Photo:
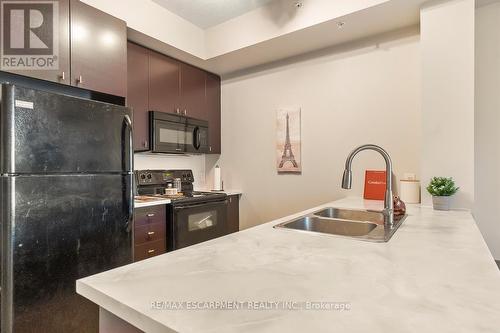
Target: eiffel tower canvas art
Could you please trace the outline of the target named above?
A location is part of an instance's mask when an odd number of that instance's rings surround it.
[[[301,173],[301,146],[300,109],[281,109],[277,111],[277,138],[276,157],[277,169],[279,173]]]

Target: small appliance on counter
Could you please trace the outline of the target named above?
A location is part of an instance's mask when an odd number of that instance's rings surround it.
[[[141,198],[148,197],[171,199],[171,204],[167,205],[167,250],[170,251],[182,248],[225,235],[231,232],[227,223],[227,211],[228,199],[226,193],[221,193],[194,191],[193,186],[194,178],[192,170],[135,170],[137,189],[137,193]],[[169,195],[168,191],[175,188],[175,183],[180,181],[180,191],[176,196]]]

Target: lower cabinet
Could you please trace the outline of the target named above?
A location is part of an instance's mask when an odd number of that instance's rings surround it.
[[[228,198],[229,203],[228,204],[227,211],[228,215],[227,217],[228,225],[228,229],[229,233],[239,232],[239,195],[230,195]]]
[[[139,245],[134,246],[134,261],[138,261],[153,257],[162,254],[166,252],[165,249],[165,240],[160,240],[158,241],[150,242]]]
[[[148,207],[136,208],[134,211],[134,261],[138,261],[162,254],[166,252],[166,205],[157,205]]]

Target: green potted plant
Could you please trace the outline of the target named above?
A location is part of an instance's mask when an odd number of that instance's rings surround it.
[[[435,210],[446,210],[446,211],[450,209],[450,202],[451,198],[459,189],[459,187],[456,187],[453,179],[444,177],[433,177],[428,185],[427,190],[432,196],[433,200],[433,206]]]

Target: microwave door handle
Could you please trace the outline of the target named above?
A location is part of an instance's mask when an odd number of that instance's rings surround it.
[[[197,125],[194,130],[194,148],[198,150],[200,148],[201,144],[200,128]]]
[[[197,148],[198,150],[201,146],[201,132],[199,127],[197,127],[197,142],[198,146]]]
[[[126,126],[128,129],[129,136],[128,137],[128,152],[124,144],[124,152],[128,154],[129,160],[128,171],[125,164],[125,172],[128,172],[129,183],[128,204],[128,219],[126,225],[127,231],[130,231],[132,227],[133,215],[134,207],[133,202],[134,204],[134,184],[133,186],[134,178],[133,180],[134,174],[130,171],[133,170],[133,135],[132,122],[130,116],[125,114],[124,118]]]

